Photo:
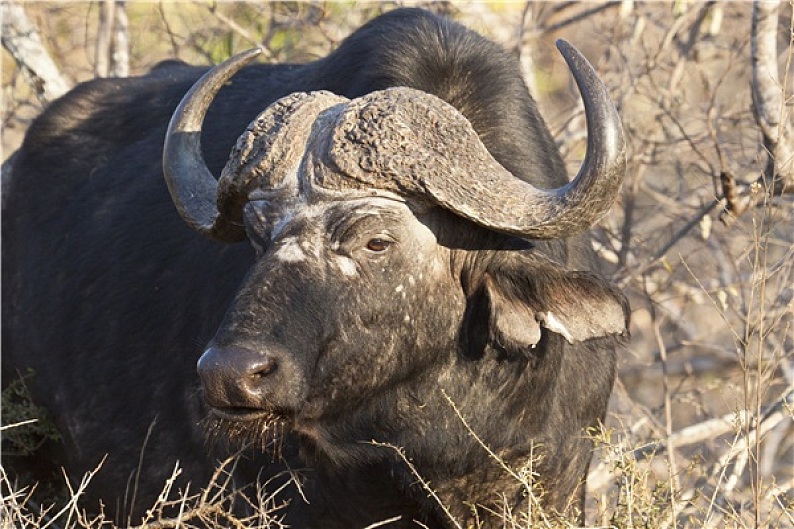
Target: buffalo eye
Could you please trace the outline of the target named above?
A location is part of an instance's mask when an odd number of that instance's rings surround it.
[[[269,237],[258,232],[252,229],[249,230],[247,230],[247,236],[257,255],[257,256],[261,256],[270,244]]]
[[[384,239],[378,238],[374,238],[369,240],[366,246],[367,250],[368,250],[374,253],[383,253],[391,246],[392,242]]]

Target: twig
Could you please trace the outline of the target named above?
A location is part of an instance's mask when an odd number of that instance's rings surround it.
[[[547,34],[555,32],[586,19],[587,18],[609,9],[620,6],[622,2],[616,1],[612,1],[587,9],[558,22],[543,27],[539,27],[534,30],[540,34]]]
[[[376,522],[365,527],[364,529],[374,529],[385,526],[394,522],[396,522],[402,519],[402,515],[400,515],[382,521]]]
[[[95,468],[84,475],[81,480],[77,490],[73,489],[64,470],[63,475],[70,494],[70,498],[67,504],[55,514],[52,517],[48,522],[40,527],[40,529],[46,529],[49,527],[55,527],[55,523],[60,517],[68,512],[69,515],[64,526],[69,527],[69,520],[73,514],[77,509],[77,503],[79,499],[84,493],[86,488],[95,475],[103,465],[106,459],[105,456]]]
[[[424,489],[440,507],[452,524],[458,529],[464,529],[439,497],[428,481],[424,479],[402,449],[392,444],[380,442],[374,440],[369,443],[377,447],[389,448],[395,452],[405,464]]]
[[[664,407],[665,419],[665,432],[667,436],[667,451],[669,471],[669,483],[671,494],[671,510],[670,515],[673,528],[676,524],[677,510],[675,496],[680,487],[677,479],[678,469],[675,454],[675,442],[672,438],[672,399],[669,384],[669,376],[667,370],[667,349],[661,334],[660,323],[656,316],[655,304],[651,304],[651,309],[654,334],[659,348],[663,374]]]
[[[625,287],[630,281],[634,277],[642,275],[652,267],[656,265],[658,261],[664,257],[669,250],[684,238],[694,227],[698,226],[702,219],[711,212],[714,208],[723,203],[723,200],[713,200],[704,206],[681,228],[673,235],[663,247],[658,250],[641,266],[634,270],[624,269],[620,277],[615,280],[620,287]]]
[[[521,485],[529,499],[528,509],[530,509],[529,518],[532,518],[531,513],[533,507],[537,507],[537,511],[546,523],[548,523],[547,517],[535,494],[533,485],[536,474],[531,468],[526,471],[523,469],[517,471],[512,468],[482,440],[476,432],[471,427],[450,396],[442,388],[441,392],[457,416],[468,432],[496,463]],[[534,452],[535,444],[530,440],[530,451],[529,464],[536,460]]]
[[[275,60],[273,53],[267,46],[264,46],[262,42],[248,31],[232,19],[228,17],[218,10],[218,4],[214,2],[205,6],[210,13],[218,20],[225,25],[231,30],[239,35],[253,45],[259,47],[263,52],[263,57],[269,60]]]
[[[138,463],[134,475],[133,486],[131,500],[129,504],[130,512],[134,511],[138,490],[140,478],[143,470],[143,462],[147,446],[151,438],[153,430],[157,422],[157,415],[150,423],[139,453]],[[175,469],[175,474],[179,469]],[[171,476],[174,478],[177,476]],[[125,498],[126,496],[126,490],[125,492]]]
[[[14,428],[38,422],[40,420],[37,418],[34,418],[3,426],[0,426],[0,432]]]

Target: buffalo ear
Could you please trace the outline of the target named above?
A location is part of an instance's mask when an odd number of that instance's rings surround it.
[[[570,271],[539,259],[530,259],[522,266],[486,273],[483,284],[490,308],[489,325],[491,339],[507,350],[528,352],[538,344],[541,338],[541,328],[560,335],[570,343],[582,342],[594,338],[627,334],[629,313],[628,302],[622,293],[602,278],[592,273]]]
[[[489,300],[490,312],[489,324],[491,337],[498,344],[507,350],[524,350],[528,348],[534,348],[541,338],[541,328],[534,309],[525,303],[510,295],[497,285],[496,281],[489,276],[485,277],[485,291]]]

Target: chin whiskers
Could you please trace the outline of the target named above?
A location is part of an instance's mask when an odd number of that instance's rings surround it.
[[[202,422],[206,442],[211,450],[219,449],[234,450],[250,448],[270,455],[275,460],[279,459],[281,455],[284,437],[288,431],[289,420],[282,416],[273,414],[246,421],[238,421],[221,418],[210,413]]]

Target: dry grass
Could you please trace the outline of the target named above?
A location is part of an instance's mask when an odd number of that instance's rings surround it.
[[[131,529],[202,528],[222,527],[275,529],[283,527],[279,511],[283,506],[275,499],[283,487],[291,486],[294,481],[290,480],[279,488],[270,491],[267,483],[259,485],[253,493],[235,487],[232,477],[238,458],[233,456],[221,463],[207,485],[199,490],[175,490],[175,483],[181,472],[178,463],[164,484],[160,495],[137,525],[128,525]],[[97,468],[85,475],[80,484],[73,484],[64,476],[62,485],[68,493],[65,500],[59,502],[41,503],[35,500],[37,485],[21,486],[8,475],[4,469],[0,469],[0,488],[2,495],[0,506],[0,529],[29,528],[43,529],[49,527],[56,529],[100,528],[116,527],[102,512],[90,513],[80,507],[80,500],[86,487],[96,473],[101,471],[101,463]]]

